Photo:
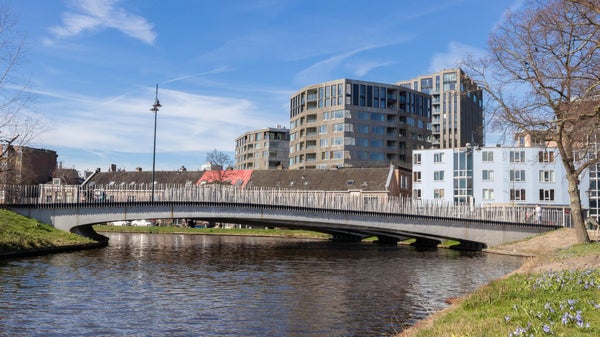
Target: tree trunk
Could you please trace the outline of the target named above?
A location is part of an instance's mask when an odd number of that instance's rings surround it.
[[[579,191],[578,184],[578,177],[572,174],[567,174],[568,186],[568,190],[570,198],[571,215],[573,222],[573,228],[575,229],[576,237],[578,243],[586,243],[590,242],[590,241],[585,224],[585,220],[583,216]]]

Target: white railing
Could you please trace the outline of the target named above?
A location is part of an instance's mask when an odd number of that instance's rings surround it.
[[[544,209],[541,221],[535,219],[533,207],[511,205],[499,206],[490,206],[456,205],[440,200],[423,200],[394,197],[383,194],[364,192],[356,194],[348,192],[328,191],[311,191],[280,189],[241,189],[226,185],[211,184],[207,185],[178,185],[156,184],[154,191],[154,203],[196,203],[200,202],[229,203],[263,206],[283,206],[310,209],[320,209],[324,211],[363,211],[390,214],[478,220],[500,222],[527,223],[537,223],[558,226],[570,226],[571,220],[567,209]],[[137,185],[99,185],[82,187],[78,185],[0,185],[0,204],[13,205],[34,205],[38,207],[71,207],[75,204],[102,205],[121,203],[152,204],[152,190],[149,184]]]

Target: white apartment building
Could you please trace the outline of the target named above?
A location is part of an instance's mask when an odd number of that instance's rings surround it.
[[[277,126],[274,128],[269,127],[257,130],[250,131],[245,133],[236,139],[235,154],[235,163],[234,168],[238,170],[246,170],[250,169],[254,170],[275,169],[283,168],[288,163],[289,147],[289,130],[284,127]]]
[[[482,100],[483,95],[482,89],[459,68],[442,70],[432,74],[420,76],[410,80],[398,82],[399,85],[431,95],[432,99],[432,121],[431,125],[432,137],[432,148],[453,148],[464,147],[468,143],[475,145],[484,145],[484,120]]]
[[[545,147],[473,147],[470,146],[452,149],[413,150],[413,197],[423,199],[440,199],[457,204],[464,203],[471,203],[475,205],[533,205],[538,204],[548,207],[568,207],[570,202],[566,174],[557,149]],[[589,201],[585,192],[590,186],[589,174],[581,178],[581,196],[583,205],[588,205]]]

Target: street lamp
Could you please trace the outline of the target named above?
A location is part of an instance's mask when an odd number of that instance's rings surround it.
[[[162,107],[158,99],[158,84],[156,84],[156,88],[155,101],[150,111],[154,112],[154,140],[153,151],[152,174],[152,178],[151,185],[152,183],[151,192],[151,200],[152,204],[154,202],[155,182],[155,166],[156,144],[156,140],[157,118],[157,111],[158,113],[160,107]]]

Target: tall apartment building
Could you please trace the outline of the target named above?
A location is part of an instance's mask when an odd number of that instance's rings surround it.
[[[482,90],[460,68],[443,70],[429,75],[420,76],[411,80],[398,82],[399,85],[432,95],[432,148],[453,148],[464,147],[468,144],[484,146],[484,122],[482,100]]]
[[[387,166],[393,163],[402,166],[410,167],[412,149],[430,148],[428,127],[431,120],[431,100],[428,94],[397,85],[346,79],[337,80],[311,85],[301,89],[291,97],[290,108],[290,134],[289,169],[325,169],[335,167],[364,167]]]
[[[236,139],[235,156],[235,169],[240,170],[245,170],[250,169],[255,170],[283,168],[288,164],[289,146],[289,129],[278,126],[274,128],[265,128],[247,132]]]

